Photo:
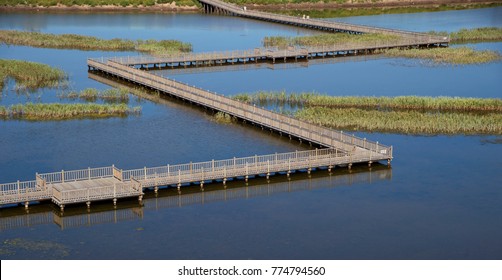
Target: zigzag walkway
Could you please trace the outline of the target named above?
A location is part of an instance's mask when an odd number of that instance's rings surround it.
[[[325,167],[330,171],[337,166],[346,166],[350,169],[353,163],[368,163],[369,167],[374,162],[386,160],[389,165],[393,157],[392,147],[319,126],[244,103],[192,86],[150,73],[137,68],[138,64],[148,68],[150,64],[159,68],[161,63],[169,64],[178,63],[197,63],[201,61],[217,63],[241,61],[257,61],[261,59],[283,59],[307,57],[322,55],[371,51],[372,47],[351,45],[352,46],[335,46],[336,49],[291,49],[278,51],[258,49],[237,54],[215,53],[211,56],[191,54],[189,59],[166,61],[166,57],[153,62],[150,58],[133,59],[87,59],[89,70],[120,78],[126,81],[218,111],[223,112],[243,121],[260,126],[300,140],[319,145],[324,148],[313,150],[202,162],[127,170],[119,170],[116,166],[40,174],[36,174],[35,180],[29,181],[0,184],[0,205],[24,203],[26,209],[31,201],[51,200],[63,210],[66,204],[85,202],[89,208],[92,201],[103,200],[112,200],[115,205],[118,198],[137,196],[141,202],[144,188],[175,185],[179,189],[183,184],[199,183],[202,189],[204,183],[219,180],[225,184],[228,179],[241,178],[247,181],[251,177],[262,175],[267,177],[279,173],[289,174],[297,170],[305,170],[309,173],[314,169]],[[233,5],[213,0],[201,0],[208,5],[213,5],[237,15],[283,22],[287,20],[291,24],[297,21],[289,17],[245,10]],[[405,34],[412,41],[404,42],[403,46],[411,44],[443,44],[429,36],[401,31],[385,31]],[[350,30],[356,33],[369,32],[381,32],[380,28],[356,27],[351,25]],[[322,21],[322,24],[329,24],[328,30],[349,30],[347,25]],[[321,26],[318,21],[306,20],[307,27]],[[375,48],[389,48],[397,45],[380,45]]]

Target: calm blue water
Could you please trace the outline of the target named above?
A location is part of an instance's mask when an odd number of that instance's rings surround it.
[[[109,204],[93,205],[89,214],[84,207],[69,207],[62,218],[51,204],[31,207],[29,216],[20,208],[0,210],[0,259],[375,259],[502,259],[502,211],[501,168],[502,140],[500,136],[413,136],[354,132],[359,136],[394,145],[395,157],[390,170],[375,167],[370,174],[364,166],[351,175],[340,169],[331,177],[326,177],[327,170],[316,172],[310,180],[300,173],[289,182],[282,177],[272,177],[269,185],[264,179],[253,181],[247,189],[242,181],[231,183],[227,192],[218,184],[206,186],[204,201],[197,187],[186,189],[180,198],[195,202],[177,204],[170,191],[162,191],[158,199],[149,194],[142,209],[133,201],[119,201],[119,209],[113,210]],[[147,101],[131,97],[130,106],[141,105],[144,112],[139,116],[98,120],[80,120],[52,122],[0,121],[0,182],[33,179],[35,173],[115,164],[124,169],[306,149],[297,143],[239,124],[224,125],[215,123],[205,112],[185,104],[167,100]],[[225,94],[262,90],[314,91],[335,95],[430,95],[500,97],[502,63],[456,67],[448,66],[428,67],[413,60],[371,57],[289,69],[268,68],[193,74],[166,74],[195,85]],[[268,35],[304,35],[312,31],[236,18],[201,15],[50,15],[1,14],[0,28],[93,35],[105,38],[158,39],[176,39],[192,42],[196,51],[207,50],[246,49],[260,45],[261,38]],[[413,30],[453,30],[483,26],[500,26],[500,8],[477,10],[346,18],[342,19],[356,23],[382,25]],[[87,77],[86,57],[127,56],[135,53],[91,52],[0,46],[0,57],[37,61],[60,67],[70,74],[71,88],[78,90],[89,87],[106,88],[110,87]],[[0,98],[0,105],[31,101],[57,101],[57,89],[29,95],[13,92],[11,83]],[[473,47],[502,51],[501,43],[485,43]],[[247,191],[250,196],[231,199],[234,189]],[[211,202],[210,195],[221,199]]]

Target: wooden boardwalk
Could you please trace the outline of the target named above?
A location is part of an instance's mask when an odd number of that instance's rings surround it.
[[[181,186],[186,184],[199,183],[202,189],[205,183],[216,181],[220,181],[224,184],[230,179],[239,178],[246,181],[251,177],[262,175],[268,179],[271,175],[283,173],[287,176],[297,170],[304,170],[309,173],[316,168],[325,167],[330,171],[337,166],[346,166],[350,167],[355,163],[366,162],[370,163],[381,160],[390,160],[391,155],[385,155],[373,151],[360,149],[352,152],[342,152],[335,148],[313,150],[238,158],[221,160],[144,168],[129,170],[120,170],[114,166],[108,167],[56,172],[40,174],[36,174],[36,180],[6,184],[0,184],[0,205],[19,203],[24,203],[27,208],[30,201],[52,200],[63,212],[65,205],[75,203],[86,203],[89,208],[92,201],[108,199],[116,203],[118,198],[136,196],[141,201],[143,197],[143,188],[153,188],[157,191],[160,186],[175,186],[180,190]]]
[[[192,53],[185,53],[154,57],[150,56],[118,57],[109,59],[120,64],[148,70],[153,69],[171,69],[193,67],[231,66],[241,64],[258,63],[295,62],[318,58],[341,57],[372,54],[384,50],[395,48],[416,48],[448,46],[448,42],[442,41],[437,41],[433,42],[416,40],[412,38],[404,37],[389,43],[344,43],[314,47],[288,47],[287,49],[269,48],[258,48],[250,50]]]
[[[55,210],[50,207],[43,207],[31,208],[28,213],[15,209],[6,210],[0,219],[0,232],[22,228],[31,228],[35,226],[55,224],[62,230],[70,228],[87,227],[99,224],[117,223],[130,220],[143,219],[145,210],[156,211],[162,209],[183,207],[193,205],[225,201],[247,199],[301,191],[352,186],[363,183],[373,183],[378,181],[391,180],[392,176],[392,169],[381,166],[368,171],[358,171],[332,176],[322,175],[318,177],[303,179],[293,177],[289,180],[251,186],[241,185],[237,187],[233,185],[223,189],[213,189],[209,191],[197,191],[181,195],[167,194],[158,194],[144,200],[143,208],[130,202],[120,204],[116,207],[104,204],[85,212],[78,208],[69,209],[63,213]]]
[[[202,4],[203,8],[206,13],[217,13],[233,15],[263,21],[267,21],[282,24],[291,25],[330,32],[344,32],[353,34],[372,33],[379,33],[397,35],[412,38],[416,41],[420,41],[424,43],[428,42],[432,44],[441,43],[441,42],[448,43],[449,37],[435,36],[423,33],[393,29],[353,24],[317,19],[311,19],[303,16],[299,17],[283,15],[246,9],[246,7],[233,4],[217,0],[197,0]]]
[[[89,208],[92,201],[101,200],[112,200],[115,204],[118,198],[137,196],[141,202],[143,195],[143,189],[152,187],[156,190],[161,186],[177,186],[178,191],[183,184],[199,183],[202,189],[206,182],[222,181],[224,185],[229,178],[240,178],[247,181],[251,177],[260,175],[268,177],[274,174],[283,173],[288,175],[296,170],[304,170],[310,173],[313,169],[325,167],[330,171],[337,166],[347,166],[351,168],[352,164],[364,162],[370,166],[373,162],[385,160],[389,164],[393,157],[392,147],[341,132],[319,126],[225,97],[209,91],[182,83],[144,71],[143,68],[168,68],[207,65],[222,65],[279,60],[286,61],[319,57],[364,54],[387,48],[406,47],[440,46],[448,43],[448,38],[431,36],[425,34],[307,19],[250,11],[234,5],[214,0],[201,0],[206,11],[222,11],[240,16],[336,32],[366,33],[371,32],[399,34],[403,40],[389,44],[358,44],[327,46],[314,48],[260,49],[241,51],[186,54],[161,58],[147,57],[100,59],[87,59],[89,70],[118,78],[210,109],[228,114],[238,119],[292,138],[322,147],[315,150],[237,158],[222,160],[136,169],[122,171],[113,166],[109,167],[38,174],[33,181],[17,182],[0,185],[0,205],[24,203],[26,209],[31,201],[51,200],[63,210],[65,205],[75,203],[86,203]]]
[[[305,170],[309,172],[315,168],[326,167],[330,170],[336,166],[346,166],[351,167],[353,163],[367,162],[370,166],[373,162],[385,160],[390,164],[392,157],[392,147],[341,132],[319,126],[228,98],[199,88],[178,82],[111,60],[100,60],[88,59],[88,65],[92,70],[102,72],[151,89],[189,101],[208,108],[226,113],[239,119],[287,136],[326,148],[313,150],[250,157],[167,166],[122,171],[114,167],[97,168],[41,174],[36,174],[34,181],[8,183],[0,185],[0,205],[22,203],[27,207],[30,201],[51,200],[63,209],[68,204],[85,202],[89,208],[91,201],[109,199],[116,203],[117,198],[136,196],[141,202],[144,188],[174,185],[180,188],[183,184],[198,183],[203,187],[204,183],[220,179],[224,184],[230,178],[240,177],[247,181],[251,176],[262,175],[267,177],[282,172],[288,174],[296,170]]]

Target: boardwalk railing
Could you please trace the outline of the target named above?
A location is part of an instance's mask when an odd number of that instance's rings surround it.
[[[147,72],[123,65],[113,61],[101,62],[98,60],[88,59],[88,65],[93,68],[151,88],[155,90],[159,90],[213,109],[227,113],[231,115],[256,124],[314,143],[327,147],[335,147],[344,151],[352,151],[354,146],[365,150],[368,149],[392,159],[392,148],[375,142],[360,138],[337,131],[306,122],[261,108],[260,108],[192,86],[152,74]]]
[[[272,173],[283,172],[289,173],[295,170],[310,170],[314,168],[323,167],[333,168],[334,166],[362,162],[368,162],[381,160],[386,158],[379,154],[368,150],[362,150],[352,153],[342,153],[335,149],[329,148],[295,152],[238,158],[224,160],[172,165],[123,171],[123,177],[126,182],[130,178],[134,178],[140,181],[143,187],[148,187],[189,183],[196,182],[201,182],[219,179],[224,181],[228,178],[241,177],[248,178],[248,177],[262,174],[268,176]]]
[[[112,177],[112,176],[117,175],[117,179],[118,178],[120,170],[115,171],[116,168],[113,165],[108,167],[94,168],[90,168],[78,170],[74,170],[68,171],[63,170],[60,172],[45,173],[41,174],[37,174],[37,178],[39,178],[45,181],[45,183],[61,183],[78,181]]]
[[[142,192],[141,184],[137,181],[131,180],[130,182],[124,183],[115,183],[108,186],[103,186],[90,188],[78,189],[72,189],[68,190],[57,187],[53,187],[52,197],[52,201],[58,205],[63,205],[72,203],[83,202],[81,201],[87,202],[99,200],[110,199],[140,195]]]
[[[50,199],[51,195],[51,188],[45,187],[40,187],[35,179],[35,181],[19,181],[12,183],[0,184],[0,205],[2,204],[17,203],[35,200],[43,200]]]

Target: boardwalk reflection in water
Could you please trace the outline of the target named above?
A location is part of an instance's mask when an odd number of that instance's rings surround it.
[[[72,228],[141,219],[145,216],[145,212],[168,208],[181,207],[204,204],[214,202],[280,195],[285,193],[350,186],[356,184],[370,184],[377,181],[392,180],[392,169],[377,163],[369,172],[366,166],[360,166],[353,168],[350,174],[346,169],[334,171],[333,175],[328,175],[326,170],[321,170],[312,174],[310,178],[306,173],[298,173],[291,176],[291,180],[287,180],[286,176],[275,176],[269,184],[265,178],[255,179],[252,184],[246,185],[243,180],[230,181],[225,189],[221,184],[209,184],[203,192],[198,186],[184,188],[180,196],[175,188],[162,190],[157,194],[147,191],[143,207],[139,207],[136,200],[127,200],[119,201],[116,208],[107,203],[97,204],[89,210],[79,206],[67,208],[63,214],[52,204],[35,205],[26,212],[20,208],[9,208],[0,210],[0,231],[34,227],[42,225],[55,224],[62,230]]]

